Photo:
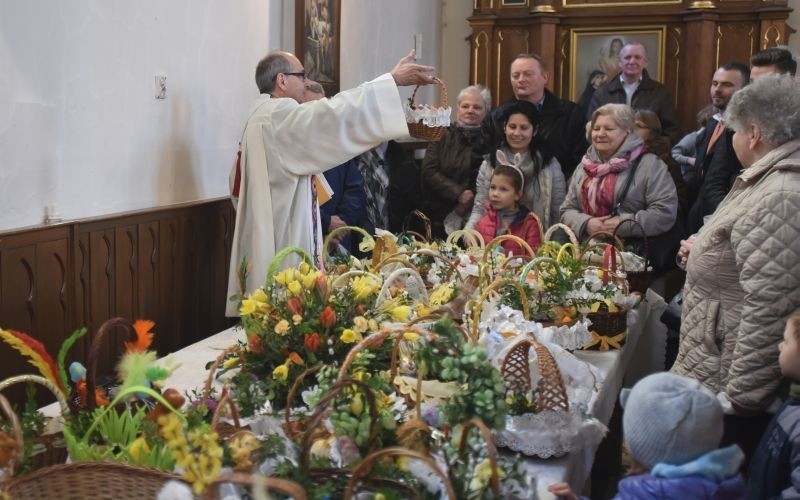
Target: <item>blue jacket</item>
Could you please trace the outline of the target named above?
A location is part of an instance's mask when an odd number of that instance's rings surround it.
[[[722,500],[745,499],[745,482],[740,474],[719,483],[705,477],[697,475],[672,478],[656,477],[650,474],[625,477],[618,483],[618,494],[613,498],[621,500],[689,500],[718,499]]]
[[[355,160],[350,160],[323,173],[334,192],[331,200],[320,206],[321,223],[323,234],[328,235],[331,216],[337,215],[349,225],[362,227],[366,213],[366,205],[363,182],[363,178]],[[342,240],[341,245],[351,252],[350,244],[351,238],[348,236]]]
[[[679,465],[660,463],[654,466],[651,473],[627,477],[620,481],[615,499],[626,500],[682,500],[686,499],[699,500],[733,500],[746,498],[746,487],[743,477],[738,471],[744,459],[744,453],[735,445],[729,447],[713,450],[687,463]]]
[[[800,386],[792,384],[791,395],[773,418],[761,439],[751,462],[748,474],[748,490],[751,498],[765,499],[776,498],[800,498]]]

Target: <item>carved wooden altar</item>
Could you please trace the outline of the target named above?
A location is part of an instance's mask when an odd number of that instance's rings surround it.
[[[719,64],[734,60],[748,63],[751,54],[763,48],[787,43],[788,36],[795,31],[785,23],[791,11],[785,0],[474,0],[474,9],[469,21],[472,28],[470,82],[483,84],[491,89],[495,104],[507,101],[512,95],[509,79],[509,64],[518,53],[536,52],[548,62],[550,73],[549,88],[561,97],[574,98],[576,86],[582,90],[586,77],[577,73],[573,56],[580,35],[619,32],[634,34],[640,30],[659,39],[661,52],[658,56],[661,80],[670,90],[676,102],[683,130],[687,132],[695,128],[695,113],[709,102],[709,85],[711,76]]]

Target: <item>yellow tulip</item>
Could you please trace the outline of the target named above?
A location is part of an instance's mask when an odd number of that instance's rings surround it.
[[[310,290],[314,287],[317,277],[321,274],[317,271],[313,271],[301,278],[302,284],[305,289]]]
[[[370,276],[360,276],[353,279],[352,286],[356,300],[362,301],[368,298],[379,291],[379,284],[377,280]]]
[[[285,381],[288,377],[288,368],[285,364],[279,366],[274,369],[272,375],[274,379]]]
[[[294,277],[294,269],[288,268],[278,273],[275,278],[275,281],[282,285],[285,285],[291,281]]]

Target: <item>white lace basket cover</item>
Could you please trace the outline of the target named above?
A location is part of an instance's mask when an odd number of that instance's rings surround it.
[[[533,380],[538,379],[537,413],[506,417],[506,429],[493,431],[495,444],[528,455],[543,458],[560,457],[588,443],[599,443],[606,431],[605,426],[595,419],[584,417],[581,405],[570,406],[562,376],[554,358],[547,347],[528,337],[520,336],[519,340],[504,351],[501,373],[507,388],[527,390],[533,386]],[[530,350],[535,352],[539,378],[531,376]]]

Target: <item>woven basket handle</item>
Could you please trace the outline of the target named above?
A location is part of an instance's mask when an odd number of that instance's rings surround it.
[[[225,407],[229,407],[231,418],[234,423],[234,428],[238,431],[242,429],[240,422],[238,407],[230,394],[225,394],[219,401],[216,409],[212,417],[211,428],[216,430],[220,422],[224,412]]]
[[[372,239],[371,235],[361,227],[347,225],[349,226],[344,226],[338,227],[330,231],[325,237],[323,244],[323,255],[327,261],[330,250],[330,245],[334,238],[340,234],[352,231],[361,234],[365,238]]]
[[[525,338],[508,350],[502,363],[501,374],[508,389],[519,389],[526,390],[531,388],[529,354],[531,347],[536,351],[540,376],[537,406],[538,411],[547,410],[569,411],[569,405],[566,391],[560,371],[554,358],[547,348],[532,338]]]
[[[304,370],[300,375],[296,377],[287,395],[287,399],[284,411],[284,425],[285,429],[291,429],[291,410],[298,392],[302,386],[302,383],[305,378],[315,373],[324,365],[320,363]]]
[[[418,281],[419,283],[418,289],[420,290],[422,302],[427,306],[429,302],[428,293],[423,280],[416,268],[410,267],[402,267],[395,270],[384,280],[381,288],[377,296],[375,305],[378,307],[391,298],[389,289],[395,281],[405,275]]]
[[[210,396],[211,389],[213,385],[215,374],[219,367],[224,361],[227,356],[232,353],[237,353],[241,356],[241,349],[239,345],[234,345],[227,348],[221,352],[210,366],[209,368],[209,372],[206,378],[203,390],[203,398],[207,400]]]
[[[558,275],[562,277],[562,272],[557,260],[555,260],[550,257],[537,257],[525,265],[520,272],[519,281],[523,285],[527,283],[528,276],[531,271],[535,269],[538,270],[542,265],[547,264],[551,265]]]
[[[531,210],[526,217],[526,219],[533,219],[536,225],[539,232],[540,240],[540,246],[545,240],[545,231],[541,222],[540,217]]]
[[[95,409],[97,405],[95,397],[97,361],[99,356],[102,343],[107,335],[113,330],[119,327],[126,331],[129,341],[136,341],[137,335],[130,320],[120,317],[115,317],[104,322],[94,336],[91,343],[89,353],[87,359],[87,369],[86,380],[87,394],[86,409],[91,412]]]
[[[439,107],[447,107],[448,99],[448,93],[447,88],[445,84],[441,79],[437,77],[433,77],[433,79],[441,88],[441,96]],[[415,104],[415,100],[416,94],[421,85],[417,85],[414,89],[410,98],[409,103],[412,108]]]
[[[594,239],[598,239],[603,242],[612,241],[615,247],[620,250],[624,249],[624,243],[614,232],[604,231],[598,231],[588,236],[587,241],[590,241]]]
[[[614,229],[613,233],[616,237],[620,227],[626,224],[631,224],[639,228],[641,232],[642,237],[644,246],[644,255],[642,256],[645,260],[645,270],[647,269],[649,261],[649,248],[648,239],[645,231],[643,227],[639,222],[632,218],[622,220]]]
[[[423,241],[428,243],[432,241],[432,224],[430,219],[421,211],[417,209],[407,214],[402,225],[402,234],[408,233],[409,234],[419,234],[412,231],[409,231],[408,228],[413,217],[417,218],[423,222],[425,229],[425,233]]]
[[[567,235],[571,244],[577,249],[579,245],[578,239],[574,232],[568,225],[561,223],[555,223],[549,227],[544,236],[544,241],[551,241],[552,236],[555,231],[559,229],[563,230]]]
[[[69,405],[63,392],[52,382],[50,380],[38,375],[28,374],[10,377],[0,382],[0,392],[13,385],[20,383],[35,383],[45,387],[55,396],[60,408],[62,417],[69,414]]]
[[[410,449],[399,447],[390,447],[375,452],[365,457],[363,461],[354,469],[347,485],[344,496],[344,500],[351,500],[354,496],[355,490],[361,478],[367,475],[371,472],[373,464],[383,457],[407,457],[419,460],[426,464],[442,481],[444,485],[445,491],[451,500],[455,500],[457,497],[454,489],[446,474],[442,472],[434,460],[429,456]]]
[[[456,244],[458,241],[463,240],[467,246],[476,246],[484,250],[486,243],[481,234],[477,230],[464,228],[452,232],[447,236],[446,243],[452,244]]]
[[[8,400],[0,393],[0,409],[11,426],[12,436],[14,440],[14,450],[12,450],[11,457],[6,468],[6,474],[3,479],[7,480],[13,477],[17,460],[23,453],[24,447],[22,430],[20,422],[16,414],[13,410]]]
[[[266,288],[272,285],[275,277],[284,261],[290,255],[295,254],[299,256],[303,262],[305,262],[311,267],[316,269],[312,259],[306,251],[298,247],[286,247],[277,253],[272,260],[267,270],[266,283]]]
[[[491,467],[491,485],[495,498],[500,498],[500,483],[498,462],[497,457],[498,453],[493,441],[492,435],[490,430],[482,420],[478,418],[472,418],[463,425],[459,446],[459,453],[462,457],[466,451],[469,432],[473,428],[478,430],[484,441]]]
[[[422,249],[413,251],[398,252],[385,259],[376,266],[376,271],[383,267],[385,263],[394,262],[401,262],[414,269],[419,273],[419,269],[415,266],[407,259],[402,259],[403,256],[409,256],[421,255],[428,256],[440,261],[446,265],[448,269],[445,279],[446,281],[451,279],[455,275],[455,279],[463,283],[463,279],[458,271],[456,264],[442,255],[441,253],[428,249]]]
[[[472,343],[477,342],[479,333],[478,326],[483,303],[488,297],[491,292],[504,285],[511,285],[516,288],[521,297],[523,309],[523,316],[526,320],[530,319],[530,308],[527,295],[519,282],[509,278],[499,278],[490,284],[483,292],[477,301],[473,304],[472,315]]]
[[[219,486],[226,483],[231,483],[241,485],[248,485],[255,488],[259,487],[263,489],[275,491],[294,499],[295,500],[306,500],[307,496],[306,491],[296,482],[289,480],[271,477],[234,472],[218,478],[209,486],[205,496],[205,500],[219,500]]]
[[[312,415],[309,419],[307,425],[307,430],[303,433],[301,441],[300,468],[303,477],[308,477],[310,466],[310,455],[312,442],[323,421],[328,415],[328,407],[342,392],[354,386],[365,395],[370,415],[370,432],[366,448],[368,452],[372,452],[375,447],[378,430],[378,414],[377,405],[373,391],[367,384],[353,379],[346,379],[331,386],[318,402]]]
[[[382,331],[380,332],[372,333],[354,345],[350,350],[341,365],[336,381],[337,384],[344,382],[345,379],[349,377],[348,373],[350,366],[358,353],[366,349],[370,349],[381,346],[385,340],[390,337],[391,333],[388,331]]]

